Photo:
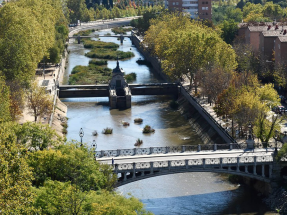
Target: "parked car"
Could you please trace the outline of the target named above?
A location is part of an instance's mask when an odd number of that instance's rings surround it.
[[[273,108],[273,111],[277,114],[285,113],[287,111],[284,106],[277,106]]]

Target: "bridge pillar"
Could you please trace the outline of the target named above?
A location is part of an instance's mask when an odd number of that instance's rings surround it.
[[[237,163],[236,172],[239,172],[239,159],[241,158],[237,157]]]
[[[115,164],[115,173],[118,174],[118,164]]]
[[[126,177],[127,172],[122,173],[124,174],[124,181],[128,180],[127,179],[127,175]]]
[[[104,150],[101,150],[101,157],[104,157]]]
[[[256,175],[257,175],[256,170],[256,156],[254,156],[254,161],[253,170],[253,174]]]
[[[80,36],[79,35],[77,38],[78,42],[79,45],[81,41]]]
[[[185,145],[181,146],[182,149],[182,153],[185,152],[185,146],[183,146]]]
[[[188,168],[188,160],[185,160],[185,164],[187,170]]]
[[[249,166],[245,165],[245,173],[248,173],[248,167]]]
[[[166,147],[166,153],[169,153],[169,149],[170,149],[167,145]]]
[[[144,176],[145,175],[143,170],[142,172],[141,170],[141,176]]]
[[[265,165],[263,163],[262,168],[262,177],[265,177]]]
[[[171,169],[171,161],[168,161],[168,168],[170,172]]]
[[[273,177],[272,176],[273,166],[272,164],[270,165],[269,166],[269,178]]]
[[[136,164],[134,163],[133,163],[133,178],[136,178],[136,170],[135,172],[136,168]]]
[[[120,149],[117,149],[117,156],[120,156]]]
[[[138,154],[137,153],[137,148],[134,148],[134,155]]]
[[[224,168],[222,167],[223,165],[223,160],[222,162],[223,158],[220,158],[220,169]]]
[[[123,44],[124,37],[122,33],[120,36],[121,45],[122,44]]]
[[[150,147],[150,154],[153,154],[153,147]]]
[[[205,158],[203,158],[203,169],[205,169]]]

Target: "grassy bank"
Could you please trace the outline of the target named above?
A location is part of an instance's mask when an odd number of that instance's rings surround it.
[[[94,40],[85,39],[83,40],[84,44],[84,48],[92,49],[99,48],[111,49],[115,49],[115,50],[119,48],[119,45],[115,43],[111,42],[94,41]]]
[[[96,84],[94,83],[101,84],[106,84],[111,79],[112,71],[111,69],[97,65],[96,66],[95,61],[91,62],[90,62],[88,66],[78,66],[74,67],[71,74],[69,78],[69,84],[71,85],[75,85]],[[100,61],[98,61],[102,63],[104,62]]]
[[[116,27],[114,28],[112,28],[112,32],[116,34],[125,34],[133,29],[130,27],[130,28]]]

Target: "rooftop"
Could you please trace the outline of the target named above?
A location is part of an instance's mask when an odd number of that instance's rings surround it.
[[[262,33],[264,37],[274,37],[281,36],[283,37],[287,36],[287,34],[284,35],[283,33],[284,33],[283,31],[278,29],[279,30],[275,30],[263,31]]]
[[[287,35],[285,36],[280,36],[277,38],[281,41],[279,42],[287,42]]]

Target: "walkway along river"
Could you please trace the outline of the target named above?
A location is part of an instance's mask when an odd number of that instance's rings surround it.
[[[70,99],[61,99],[68,107],[68,132],[67,136],[68,140],[74,139],[79,140],[79,131],[82,127],[84,131],[83,142],[87,142],[90,146],[95,139],[97,146],[97,150],[127,148],[132,148],[137,138],[143,139],[143,147],[181,145],[196,145],[202,142],[181,114],[169,108],[170,97],[160,96],[139,96],[137,97],[132,97],[132,109],[122,110],[109,110],[108,98]],[[247,187],[238,185],[233,185],[223,179],[223,177],[214,173],[184,173],[157,177],[135,182],[118,188],[118,191],[127,196],[129,192],[146,204],[146,209],[156,214],[229,214],[271,214],[266,207],[261,201],[261,197]],[[120,61],[120,67],[124,69],[127,74],[133,72],[137,72],[137,80],[133,83],[149,83],[162,82],[147,66],[137,64],[136,60],[143,57],[131,43],[130,39],[126,39],[121,47],[120,45],[120,50],[127,51],[133,51],[136,56],[128,60]],[[69,75],[74,66],[79,65],[88,65],[89,59],[83,55],[89,50],[83,48],[82,44],[78,45],[73,43],[69,45],[69,53],[64,85]],[[150,125],[156,130],[154,134],[143,135],[141,130],[146,124]],[[107,127],[113,127],[113,135],[105,135],[100,132]],[[143,118],[144,122],[139,125],[133,123],[133,119],[138,117]],[[102,41],[119,43],[116,38],[101,38]],[[116,67],[116,61],[108,61],[108,67],[112,69]],[[131,125],[126,127],[122,126],[121,121],[127,121]],[[95,138],[92,134],[93,130],[97,130],[99,134]],[[100,34],[112,33],[110,30],[104,30]]]

